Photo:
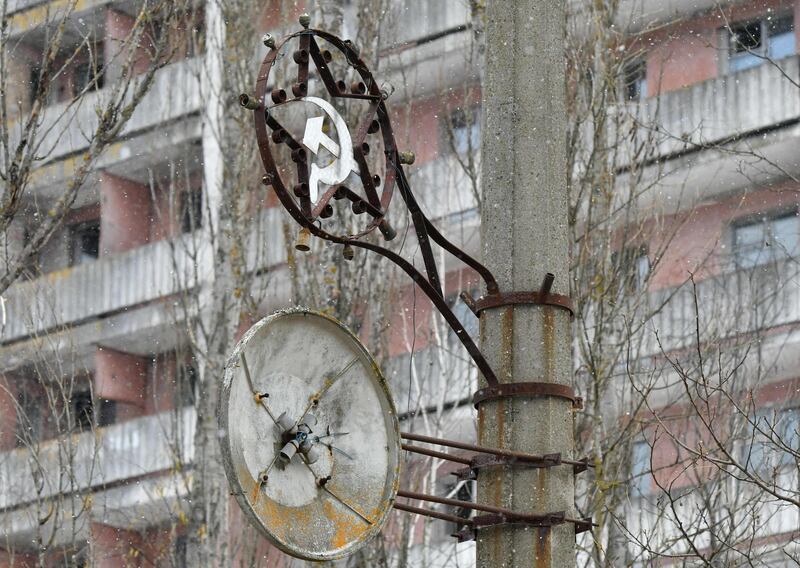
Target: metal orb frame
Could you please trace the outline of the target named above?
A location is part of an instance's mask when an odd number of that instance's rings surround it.
[[[490,296],[500,294],[496,279],[486,267],[445,238],[421,210],[405,175],[403,163],[412,163],[414,159],[398,151],[385,102],[387,95],[381,92],[371,73],[352,44],[324,31],[316,29],[304,29],[288,36],[278,43],[267,36],[265,43],[270,49],[261,64],[253,97],[243,93],[239,103],[252,111],[260,155],[265,169],[264,183],[272,186],[283,206],[302,227],[317,237],[342,245],[362,248],[378,253],[400,267],[425,293],[453,330],[490,386],[499,386],[496,375],[445,299],[440,278],[431,246],[432,241],[476,271],[483,280]],[[299,39],[300,47],[292,53],[297,67],[297,81],[290,87],[296,101],[308,95],[309,63],[313,61],[320,79],[331,98],[369,100],[370,110],[362,121],[353,140],[353,153],[359,166],[366,199],[344,186],[334,186],[325,191],[317,204],[312,203],[303,184],[308,182],[308,162],[302,157],[302,147],[269,112],[272,107],[290,102],[284,89],[277,87],[269,88],[270,73],[280,52],[294,39]],[[387,241],[397,234],[385,218],[396,186],[411,217],[425,266],[425,274],[416,269],[413,264],[395,252],[362,238],[377,227]],[[365,230],[353,235],[337,235],[327,232],[317,221],[332,216],[331,199],[349,199],[355,214],[369,214],[372,218]],[[376,133],[378,128],[382,134],[386,163],[386,171],[382,192],[379,196],[365,159],[364,145],[367,133]],[[352,83],[348,93],[345,83],[334,78],[328,66],[332,56],[318,45],[316,38],[324,39],[342,53],[351,67],[357,71],[363,81]],[[290,190],[281,177],[274,158],[272,146],[286,143],[292,150],[300,182]],[[268,97],[274,106],[267,106]]]

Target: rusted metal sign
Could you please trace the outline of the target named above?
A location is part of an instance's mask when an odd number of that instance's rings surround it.
[[[227,473],[239,503],[252,522],[286,553],[316,561],[340,558],[355,551],[380,530],[391,507],[458,523],[460,540],[473,539],[477,528],[504,524],[550,525],[569,522],[579,531],[591,528],[591,520],[567,518],[563,512],[536,515],[418,493],[398,492],[399,451],[404,450],[467,465],[457,476],[473,480],[485,467],[572,467],[576,474],[591,466],[587,460],[562,459],[561,454],[535,455],[403,433],[404,439],[471,451],[477,455],[460,456],[401,442],[390,394],[377,366],[357,339],[336,321],[311,311],[291,311],[264,319],[244,335],[227,365],[220,411],[220,426],[226,434],[223,444]],[[479,318],[483,310],[517,304],[540,304],[573,311],[569,297],[551,293],[553,275],[548,273],[538,291],[502,293],[491,271],[445,238],[422,212],[403,170],[414,161],[414,153],[398,151],[386,104],[388,92],[380,87],[352,43],[321,30],[309,29],[309,17],[299,18],[303,29],[279,41],[267,34],[262,39],[268,50],[259,71],[254,94],[241,94],[240,105],[252,111],[260,156],[265,170],[262,182],[272,187],[283,206],[302,228],[295,247],[307,252],[311,235],[342,245],[345,258],[352,258],[354,246],[378,253],[405,271],[434,304],[468,352],[489,386],[475,393],[475,405],[492,398],[519,396],[557,396],[579,403],[571,388],[533,382],[501,384],[480,350],[446,301],[431,244],[437,245],[477,272],[486,286],[486,295],[476,301],[464,293],[462,299]],[[411,220],[424,262],[424,273],[398,253],[365,237],[377,228],[387,242],[397,236],[387,217],[396,188]],[[491,513],[467,519],[394,501],[397,496]],[[280,65],[288,84],[279,84],[272,72]],[[344,116],[356,117],[350,125]]]

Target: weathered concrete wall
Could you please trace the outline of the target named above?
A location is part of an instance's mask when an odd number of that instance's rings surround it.
[[[100,189],[101,195],[101,214],[100,251],[101,256],[129,250],[147,243],[149,239],[152,214],[150,191],[148,187],[106,172],[101,177]]]
[[[116,401],[116,420],[121,421],[145,414],[146,406],[149,361],[145,358],[101,347],[98,347],[95,357],[94,392],[95,398]]]

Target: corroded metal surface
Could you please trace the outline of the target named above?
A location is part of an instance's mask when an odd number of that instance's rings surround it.
[[[431,243],[435,243],[477,272],[484,281],[489,295],[499,292],[494,276],[480,263],[445,238],[421,210],[405,175],[403,164],[414,163],[413,153],[398,151],[385,101],[388,95],[379,85],[351,43],[319,29],[303,29],[278,41],[271,37],[264,39],[269,49],[261,65],[253,95],[242,94],[240,104],[253,113],[258,148],[265,171],[263,182],[272,187],[284,207],[304,229],[296,248],[309,251],[308,233],[344,246],[345,258],[352,258],[353,246],[379,253],[405,271],[429,298],[456,334],[490,385],[499,383],[494,372],[445,299]],[[425,274],[416,269],[413,264],[395,252],[362,238],[377,227],[387,241],[397,235],[386,218],[396,188],[410,215],[425,267]],[[348,235],[334,232],[327,220],[335,214],[334,201],[348,202],[353,215],[345,225],[355,227]],[[297,68],[296,81],[286,89],[274,83],[273,68],[290,54]],[[305,132],[301,132],[296,115],[292,120],[279,116],[288,109],[311,106],[325,115],[305,119]],[[335,106],[345,104],[363,106],[351,133]],[[316,163],[320,149],[325,148],[333,161],[322,168]],[[331,124],[330,135],[335,133],[337,141],[320,131],[326,119]],[[324,95],[333,103],[320,104]],[[320,176],[323,168],[328,174]]]
[[[330,560],[350,555],[381,530],[393,505],[399,487],[400,441],[396,412],[386,384],[376,364],[359,340],[336,320],[317,312],[295,309],[277,313],[258,322],[240,340],[226,366],[218,413],[226,471],[235,497],[252,523],[274,544],[289,555],[310,560]],[[312,411],[317,420],[313,433],[323,445],[320,459],[310,464],[299,453],[286,465],[278,457],[284,441],[278,418],[282,413],[299,418]]]

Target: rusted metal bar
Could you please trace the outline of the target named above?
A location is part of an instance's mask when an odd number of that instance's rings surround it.
[[[515,459],[522,462],[538,463],[549,459],[549,456],[540,455],[503,449],[490,448],[461,442],[416,434],[401,432],[401,438],[408,440],[434,444],[482,453],[495,455]],[[591,465],[582,460],[561,459],[561,463],[572,465]]]
[[[583,523],[584,519],[574,519],[565,516],[563,512],[557,512],[539,515],[516,512],[505,508],[459,500],[440,497],[433,495],[399,490],[397,496],[409,499],[432,502],[457,507],[465,508],[492,513],[503,516],[506,521],[516,520],[533,524],[556,524],[560,522]]]
[[[470,466],[472,465],[472,460],[468,458],[456,456],[442,452],[431,450],[417,446],[406,444],[400,444],[403,450],[424,455],[458,463],[461,463]]]
[[[439,512],[428,509],[416,507],[410,505],[394,502],[393,507],[395,509],[447,521],[461,525],[470,526],[473,524],[472,520],[457,516]]]

